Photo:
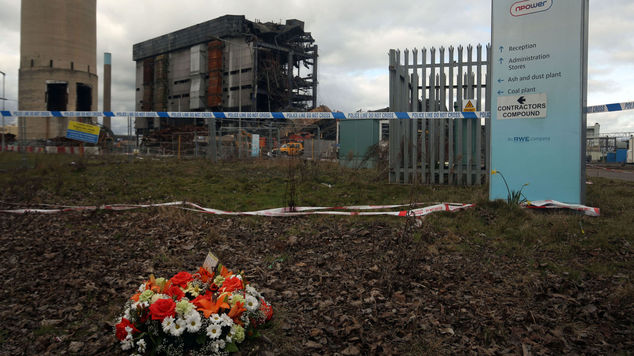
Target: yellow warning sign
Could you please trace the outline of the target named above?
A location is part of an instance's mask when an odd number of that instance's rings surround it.
[[[68,124],[68,129],[88,134],[94,135],[98,135],[100,131],[100,127],[95,125],[88,124],[75,121],[69,121]]]
[[[99,135],[100,130],[99,126],[83,123],[75,121],[68,121],[68,128],[66,134],[67,138],[90,143],[97,143]]]
[[[465,99],[465,101],[463,103],[463,112],[475,112],[476,110],[475,106],[473,104],[472,99]]]

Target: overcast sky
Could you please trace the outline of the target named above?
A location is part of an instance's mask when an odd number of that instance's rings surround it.
[[[312,33],[319,47],[318,103],[345,112],[382,108],[388,106],[388,52],[390,48],[417,48],[437,46],[486,44],[490,42],[490,0],[417,1],[391,0],[306,1],[302,0],[242,0],[238,1],[194,0],[179,1],[176,7],[174,0],[98,0],[97,29],[98,73],[101,80],[104,52],[112,52],[113,62],[112,107],[114,111],[134,110],[134,63],[132,59],[132,45],[139,42],[227,14],[244,15],[250,20],[275,21],[296,18],[305,22],[305,30]],[[634,0],[590,0],[590,17],[588,104],[594,105],[634,100]],[[20,35],[20,0],[0,0],[0,71],[6,72],[7,110],[17,110],[17,93]],[[601,123],[601,132],[634,131],[634,112],[588,115],[588,124]],[[99,90],[99,107],[100,111],[102,85],[100,81]]]

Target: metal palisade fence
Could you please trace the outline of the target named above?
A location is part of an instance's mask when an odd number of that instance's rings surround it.
[[[475,114],[470,118],[454,118],[390,120],[389,181],[393,183],[411,183],[477,185],[487,182],[489,164],[487,151],[490,129],[490,118]],[[483,58],[483,48],[480,44],[475,49],[470,45],[466,48],[450,46],[446,51],[445,47],[409,51],[389,50],[389,71],[390,75],[389,94],[390,112],[422,112],[471,111],[475,112],[490,111],[490,80],[488,61],[491,51],[489,44],[484,49],[487,58]]]

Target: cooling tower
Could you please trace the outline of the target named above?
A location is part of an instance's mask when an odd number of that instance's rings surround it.
[[[19,76],[19,110],[56,111],[97,111],[98,83],[96,59],[96,0],[21,0],[21,54]],[[20,118],[19,125],[20,140],[48,139],[65,135],[68,119],[53,117],[55,118]]]

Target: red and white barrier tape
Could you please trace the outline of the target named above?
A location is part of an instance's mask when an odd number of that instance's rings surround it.
[[[288,216],[322,215],[370,216],[384,215],[391,216],[413,216],[418,217],[439,211],[454,211],[474,206],[473,204],[448,203],[442,203],[422,208],[399,211],[378,211],[374,212],[356,211],[343,211],[346,210],[362,210],[389,209],[407,206],[410,205],[367,205],[355,206],[333,207],[297,207],[292,210],[288,208],[279,208],[245,212],[232,212],[206,208],[200,206],[192,203],[185,203],[195,209],[189,209],[211,214],[226,215],[273,216],[271,217]]]
[[[279,208],[242,212],[235,212],[216,209],[206,208],[194,203],[188,202],[169,202],[171,203],[130,205],[131,204],[117,204],[97,206],[62,206],[52,209],[14,209],[0,210],[0,213],[22,214],[33,213],[46,214],[79,211],[110,210],[119,211],[144,208],[159,207],[174,207],[203,213],[219,215],[265,216],[277,217],[290,216],[319,215],[375,216],[379,215],[396,216],[411,216],[420,217],[434,212],[443,211],[455,211],[474,206],[473,204],[448,203],[441,203],[426,207],[414,209],[398,211],[376,211],[372,212],[364,211],[348,211],[351,210],[361,210],[392,209],[402,207],[411,206],[409,204],[397,205],[365,205],[334,207],[297,207],[291,210],[290,208]]]
[[[560,209],[564,208],[582,212],[586,215],[596,217],[600,216],[600,209],[576,204],[568,204],[552,200],[543,200],[541,201],[531,201],[523,204],[526,208],[547,209]]]
[[[476,206],[473,204],[451,203],[440,203],[420,208],[396,211],[363,211],[368,210],[390,209],[422,205],[421,203],[396,205],[363,205],[336,207],[297,207],[293,209],[287,208],[278,208],[241,212],[235,212],[203,207],[195,203],[179,201],[175,202],[152,204],[116,204],[97,206],[61,206],[51,209],[36,209],[32,208],[0,210],[0,213],[21,214],[33,213],[44,214],[60,213],[74,211],[87,211],[104,210],[121,211],[144,208],[167,207],[173,207],[186,210],[217,215],[282,217],[294,216],[317,215],[369,216],[405,216],[420,217],[436,212],[446,211],[452,212]],[[573,204],[567,204],[551,200],[533,201],[522,205],[528,208],[543,208],[547,209],[562,208],[580,211],[589,216],[600,216],[600,210],[596,208]]]

